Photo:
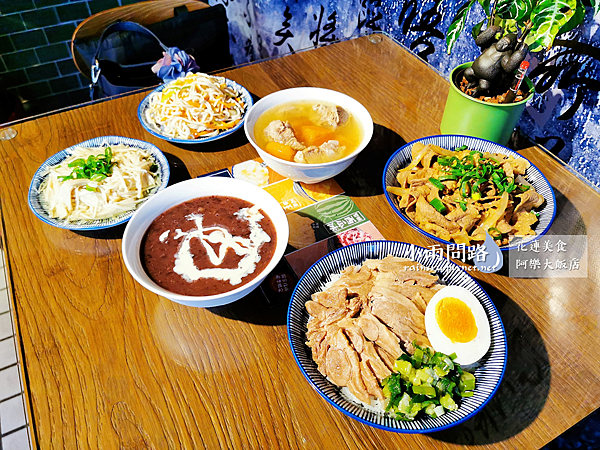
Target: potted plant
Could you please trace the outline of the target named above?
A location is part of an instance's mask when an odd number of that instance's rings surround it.
[[[446,39],[449,54],[465,26],[470,12],[476,3],[483,7],[486,18],[472,27],[471,34],[482,53],[473,61],[458,66],[450,74],[451,85],[440,128],[443,134],[463,134],[482,138],[506,145],[521,115],[526,103],[534,93],[533,83],[526,76],[516,92],[519,76],[525,74],[528,63],[521,64],[530,52],[537,52],[551,47],[556,36],[571,30],[582,23],[589,7],[595,15],[600,9],[600,0],[495,0],[467,0],[459,9],[448,29]],[[516,71],[521,66],[520,74]]]

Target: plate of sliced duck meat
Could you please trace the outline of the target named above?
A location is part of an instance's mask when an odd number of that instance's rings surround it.
[[[499,314],[490,298],[474,278],[453,262],[428,249],[407,243],[391,241],[367,241],[343,247],[321,258],[300,279],[292,295],[287,317],[288,335],[293,355],[305,378],[328,403],[348,416],[373,427],[401,433],[427,433],[442,430],[468,420],[481,410],[497,391],[505,370],[507,354],[507,339]]]

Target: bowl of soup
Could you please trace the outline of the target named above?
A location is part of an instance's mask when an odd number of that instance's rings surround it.
[[[353,162],[370,141],[373,133],[373,121],[367,109],[360,103],[348,95],[332,90],[313,87],[300,87],[278,91],[262,98],[248,111],[244,127],[247,138],[267,165],[276,172],[295,181],[315,183],[331,178],[343,171]]]
[[[221,306],[243,298],[257,287],[275,267],[283,255],[288,242],[289,230],[285,213],[275,198],[262,189],[245,181],[218,177],[207,177],[188,180],[173,185],[151,198],[139,208],[130,220],[123,235],[122,250],[125,265],[135,280],[148,290],[180,304],[201,307]]]

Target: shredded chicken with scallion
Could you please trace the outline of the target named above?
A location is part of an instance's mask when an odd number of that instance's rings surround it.
[[[93,148],[79,147],[74,149],[71,155],[57,165],[49,167],[45,178],[39,188],[40,201],[47,212],[52,218],[62,219],[68,222],[105,219],[117,216],[134,209],[155,189],[159,186],[160,178],[155,160],[151,154],[145,150],[124,145],[105,145]]]

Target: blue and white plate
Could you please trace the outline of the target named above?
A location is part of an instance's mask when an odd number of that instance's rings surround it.
[[[470,150],[510,155],[517,159],[527,159],[519,154],[499,144],[479,138],[459,135],[439,135],[418,139],[403,146],[392,155],[386,164],[383,175],[383,188],[388,202],[401,219],[410,226],[424,235],[442,244],[447,245],[451,243],[423,230],[408,217],[398,206],[397,197],[387,192],[386,186],[398,186],[396,179],[397,172],[408,165],[412,159],[411,151],[414,144],[420,142],[426,145],[433,144],[443,148],[452,150],[466,144]],[[516,238],[507,245],[500,246],[501,251],[515,250],[521,245],[529,244],[538,239],[548,231],[556,216],[556,201],[552,187],[541,171],[531,163],[526,172],[526,179],[545,200],[541,208],[536,210],[539,214],[539,221],[534,226],[535,235]]]
[[[294,290],[288,312],[288,335],[293,355],[303,374],[317,392],[336,408],[345,414],[365,424],[385,430],[404,433],[427,433],[441,430],[458,424],[472,417],[481,410],[497,391],[505,370],[507,355],[507,339],[501,319],[492,301],[476,280],[453,262],[427,249],[406,243],[390,241],[368,241],[340,248],[317,261],[302,277]],[[330,382],[318,371],[316,363],[312,359],[311,349],[305,344],[307,327],[309,316],[304,304],[311,299],[311,294],[324,289],[327,283],[332,282],[332,275],[337,274],[350,265],[360,265],[367,259],[381,259],[388,255],[408,258],[436,271],[440,278],[440,283],[464,287],[474,294],[481,303],[489,320],[491,335],[491,345],[486,355],[479,362],[474,372],[476,379],[476,386],[473,397],[461,399],[458,410],[446,413],[435,419],[428,417],[406,422],[373,412],[348,400],[340,393],[340,389]]]
[[[152,191],[144,201],[167,186],[170,175],[169,163],[163,153],[155,146],[145,141],[119,136],[104,136],[88,140],[70,147],[57,153],[45,161],[38,169],[34,175],[28,193],[28,202],[32,211],[39,219],[48,224],[59,228],[84,231],[99,230],[120,225],[128,221],[135,211],[143,202],[139,203],[136,208],[114,217],[107,219],[76,221],[71,222],[50,217],[39,200],[39,188],[46,175],[48,168],[58,164],[70,156],[76,147],[99,147],[105,145],[125,145],[145,150],[152,155],[159,169],[160,177],[159,186]]]
[[[215,136],[192,139],[183,139],[170,137],[162,133],[160,129],[146,119],[145,112],[149,106],[150,96],[155,93],[160,92],[168,86],[168,83],[161,85],[154,90],[143,99],[138,108],[138,118],[143,127],[154,136],[172,143],[191,144],[203,143],[213,141],[232,134],[243,126],[245,118],[250,108],[253,104],[252,96],[246,88],[232,80],[224,78],[226,84],[240,95],[245,104],[245,109],[241,120],[234,128],[221,132]]]

